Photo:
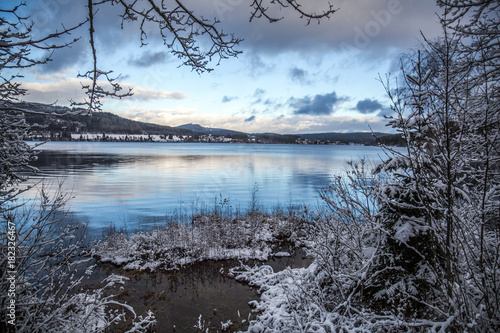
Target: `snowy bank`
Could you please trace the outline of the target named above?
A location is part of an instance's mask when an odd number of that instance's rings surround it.
[[[121,232],[117,232],[96,244],[92,250],[92,254],[102,262],[107,262],[121,266],[125,269],[154,271],[158,269],[168,270],[177,269],[192,263],[207,260],[246,259],[266,260],[271,256],[286,256],[287,254],[280,246],[286,244],[298,245],[298,236],[302,231],[304,224],[302,220],[296,216],[281,215],[281,214],[271,216],[263,213],[253,213],[237,218],[229,218],[215,213],[194,216],[190,223],[168,223],[165,227],[146,232],[138,232],[129,236]]]

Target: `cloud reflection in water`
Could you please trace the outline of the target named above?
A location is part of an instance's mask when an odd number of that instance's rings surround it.
[[[64,188],[75,196],[70,202],[70,210],[78,216],[84,216],[94,230],[112,224],[118,226],[125,224],[134,230],[145,217],[163,217],[174,212],[191,211],[213,208],[221,199],[228,199],[233,209],[245,210],[250,206],[252,188],[257,185],[257,200],[266,209],[272,209],[276,206],[307,205],[315,208],[318,203],[317,189],[328,184],[331,176],[341,171],[347,159],[363,157],[378,160],[384,155],[378,147],[344,146],[266,145],[256,144],[202,144],[116,143],[49,142],[41,147],[42,151],[36,164],[41,172],[32,181],[44,176],[50,180],[64,179]]]

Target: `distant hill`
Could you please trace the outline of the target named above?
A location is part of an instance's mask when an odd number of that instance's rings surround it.
[[[326,133],[304,134],[300,134],[300,138],[311,140],[325,141],[347,143],[364,144],[368,144],[375,143],[376,139],[377,138],[389,135],[386,133],[357,132],[353,133]]]
[[[222,136],[245,142],[282,143],[294,143],[305,140],[324,143],[328,142],[335,143],[374,144],[378,142],[400,144],[401,139],[397,136],[391,136],[385,133],[369,133],[365,132],[349,133],[323,133],[286,135],[271,133],[255,133],[251,134],[227,129],[204,127],[198,124],[187,124],[175,127],[166,126],[130,120],[108,112],[97,112],[90,115],[69,115],[65,116],[26,114],[26,120],[30,125],[39,124],[33,130],[67,133],[61,137],[69,137],[69,133],[125,134],[162,135],[192,136],[196,139],[203,135]],[[18,107],[38,112],[62,114],[77,110],[64,107],[35,103],[19,103]]]
[[[266,142],[266,143],[287,144],[297,143],[297,140],[301,138],[300,137],[299,135],[280,134],[270,133],[255,133],[251,135],[254,136],[260,140]]]
[[[404,139],[403,138],[401,134],[394,134],[390,135],[386,135],[376,139],[378,142],[384,145],[393,146],[399,146],[401,147],[406,146],[406,140]]]
[[[138,134],[161,135],[193,135],[192,131],[184,129],[135,121],[124,118],[108,112],[96,112],[90,115],[83,115],[50,116],[26,113],[25,117],[27,122],[32,125],[35,124],[41,125],[40,130],[76,133],[96,133],[119,134]],[[34,104],[20,103],[19,107],[39,112],[50,112],[58,114],[63,114],[70,111],[78,111],[65,107],[53,106],[41,104]]]
[[[176,128],[182,129],[204,134],[209,135],[209,134],[217,136],[239,135],[243,134],[247,135],[248,134],[242,132],[224,129],[218,128],[210,128],[204,127],[198,124],[184,124],[186,125],[177,126]]]

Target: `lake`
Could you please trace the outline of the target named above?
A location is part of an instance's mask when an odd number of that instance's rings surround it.
[[[29,180],[31,184],[41,180],[52,185],[53,191],[62,180],[64,190],[69,192],[72,198],[67,207],[75,218],[88,224],[90,232],[97,232],[110,225],[131,230],[146,228],[164,223],[169,217],[182,218],[200,211],[211,211],[216,207],[230,213],[245,212],[251,205],[256,205],[259,209],[271,211],[275,209],[296,209],[307,205],[309,209],[316,209],[321,206],[317,190],[329,184],[332,176],[343,172],[345,160],[364,158],[378,162],[385,158],[383,150],[377,147],[330,145],[297,145],[189,143],[67,142],[48,142],[41,146],[38,161],[33,164],[41,170]],[[25,195],[32,198],[36,192],[32,190]]]

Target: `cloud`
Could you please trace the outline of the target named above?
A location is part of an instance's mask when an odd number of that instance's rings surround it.
[[[248,19],[251,11],[244,1],[233,1],[221,10],[211,2],[199,5],[199,9],[203,10],[207,17],[218,17],[224,30],[244,39],[242,46],[246,50],[251,49],[259,53],[278,54],[293,51],[307,51],[312,49],[323,54],[327,51],[335,51],[347,49],[354,49],[364,51],[370,55],[385,56],[392,48],[401,48],[406,49],[413,46],[420,35],[420,29],[430,38],[442,33],[435,14],[439,9],[436,5],[434,0],[421,0],[417,1],[405,0],[374,1],[356,0],[336,0],[333,5],[340,10],[333,14],[329,20],[322,20],[320,24],[313,22],[306,26],[306,21],[300,18],[300,14],[295,11],[290,7],[280,10],[277,4],[269,5],[271,13],[284,18],[275,24],[270,24],[265,18],[255,19],[250,23]],[[301,10],[320,13],[327,5],[327,1],[303,1]]]
[[[117,111],[110,110],[119,115],[133,120],[163,125],[173,126],[177,126],[189,123],[199,124],[203,126],[211,127],[212,124],[203,122],[207,119],[203,113],[196,109],[183,107],[169,108],[148,108],[141,106],[126,106]]]
[[[222,101],[222,103],[225,103],[238,99],[238,97],[234,96],[223,96]]]
[[[65,69],[58,72],[48,74],[44,74],[34,71],[31,73],[36,80],[41,81],[53,81],[57,79],[58,80],[64,80],[70,76],[76,77],[76,71],[71,69]]]
[[[122,27],[122,19],[123,9],[121,5],[112,5],[103,1],[103,4],[94,6],[96,13],[94,17],[94,44],[97,50],[97,59],[100,66],[106,66],[105,70],[121,67],[122,63],[140,67],[147,67],[152,64],[165,62],[168,58],[168,51],[157,29],[153,24],[147,25],[143,28],[147,34],[147,42],[152,46],[156,45],[163,48],[162,52],[146,50],[141,57],[129,58],[130,51],[123,50],[133,48],[135,53],[139,53],[141,31],[139,22],[125,22]],[[86,20],[88,15],[88,7],[81,1],[51,0],[49,1],[32,1],[23,9],[34,23],[33,32],[35,38],[39,38],[58,31],[62,31],[62,27],[70,28]],[[38,70],[49,73],[76,66],[85,71],[92,60],[88,32],[88,22],[76,30],[55,40],[50,40],[49,44],[53,43],[62,44],[73,41],[75,38],[79,40],[68,47],[55,50],[52,57],[52,61],[43,66],[37,66]],[[37,57],[47,56],[35,51]]]
[[[307,80],[308,72],[305,70],[295,66],[289,69],[289,76],[290,76],[292,80],[303,84],[309,84],[311,83]]]
[[[132,88],[133,95],[129,98],[139,100],[167,99],[174,99],[178,100],[180,99],[184,99],[188,97],[184,92],[174,91],[167,91],[147,88],[133,84],[128,84],[124,83],[123,86],[127,86]]]
[[[80,40],[73,44],[67,47],[60,49],[55,50],[53,54],[50,57],[51,60],[45,64],[37,67],[37,70],[42,73],[48,73],[50,74],[62,71],[72,67],[76,64],[83,64],[84,61],[90,58],[90,53],[87,47],[86,43]]]
[[[271,72],[274,70],[273,64],[265,61],[262,57],[255,52],[251,52],[251,50],[247,49],[242,58],[248,65],[251,76],[257,76]]]
[[[294,110],[294,114],[299,115],[317,115],[315,116],[324,115],[330,115],[334,112],[333,107],[340,102],[346,100],[346,98],[339,98],[335,92],[322,95],[318,94],[312,98],[308,96],[300,99],[293,99],[290,101],[290,105]]]
[[[67,105],[70,100],[81,101],[86,97],[82,88],[81,80],[73,78],[66,79],[53,82],[47,82],[43,83],[35,82],[22,82],[22,88],[28,90],[28,94],[22,98],[26,101],[29,101],[43,103],[57,103],[60,105]]]
[[[263,89],[259,88],[257,88],[254,92],[252,96],[254,99],[255,100],[251,103],[252,105],[260,103],[263,101],[264,95],[267,92]]]
[[[266,91],[264,89],[258,88],[254,91],[253,97],[260,98]]]
[[[33,38],[41,38],[65,28],[71,28],[87,20],[88,9],[82,1],[52,0],[50,1],[30,1],[26,8],[21,8],[26,12],[22,13],[29,17],[28,21],[33,22]],[[102,62],[110,52],[116,52],[132,42],[131,34],[140,34],[136,29],[120,28],[121,19],[118,7],[107,5],[100,5],[94,17],[94,44],[97,49],[98,61]],[[48,40],[47,44],[61,45],[72,42],[76,39],[80,39],[69,46],[55,50],[51,57],[53,60],[42,66],[37,66],[37,71],[51,73],[76,66],[86,72],[88,63],[92,60],[88,34],[88,22],[69,34],[63,35],[56,39]],[[33,56],[43,58],[47,56],[48,52],[42,53],[34,49]],[[137,48],[140,43],[136,42]]]
[[[273,99],[268,98],[264,101],[263,100],[263,105],[268,106],[273,106],[277,104],[272,100]]]
[[[130,119],[157,124],[172,126],[177,126],[188,123],[200,124],[201,126],[223,128],[233,130],[238,130],[246,132],[250,132],[254,131],[261,126],[267,124],[265,120],[257,122],[257,117],[253,116],[235,115],[229,115],[218,113],[212,113],[208,114],[198,109],[194,108],[180,106],[173,108],[150,108],[142,106],[128,106],[112,112]]]
[[[384,119],[377,116],[339,116],[335,115],[320,117],[308,115],[297,115],[289,117],[280,117],[273,120],[272,124],[276,129],[273,131],[283,134],[327,133],[330,132],[368,132],[372,130],[376,132],[389,132],[392,130],[386,126],[387,120]]]
[[[132,58],[128,60],[128,64],[139,67],[149,67],[158,64],[164,63],[168,60],[169,56],[168,52],[162,51],[153,52],[149,51],[145,51],[141,56],[136,58]]]
[[[362,51],[367,56],[377,55],[382,57],[395,48],[404,49],[415,46],[421,30],[430,38],[442,33],[435,14],[438,9],[434,0],[421,0],[417,1],[403,0],[376,1],[354,0],[337,0],[334,5],[341,10],[332,15],[330,19],[308,25],[291,6],[280,9],[277,4],[270,4],[271,13],[285,18],[276,24],[271,24],[263,18],[248,22],[252,10],[244,0],[192,2],[189,6],[197,14],[207,17],[220,19],[220,23],[215,25],[225,32],[244,39],[238,49],[246,51],[243,56],[255,74],[267,72],[273,68],[265,56],[293,52],[325,54],[329,51],[337,51],[351,48]],[[119,15],[124,13],[121,5],[105,4],[97,6],[99,10],[95,16],[96,44],[100,55],[108,54],[117,55],[118,51],[131,46],[138,48],[140,44],[140,22],[126,22],[121,30],[121,19]],[[28,13],[35,23],[34,30],[41,33],[50,33],[61,28],[61,24],[67,27],[73,26],[75,22],[83,22],[87,14],[87,7],[80,1],[52,0],[29,2]],[[85,25],[66,38],[83,37],[80,41],[70,48],[58,50],[54,53],[54,61],[40,68],[49,72],[65,68],[89,58],[88,25]],[[145,26],[149,45],[164,45],[155,24]],[[321,12],[327,5],[327,1],[304,1],[301,9],[311,12]],[[151,56],[153,61],[162,61],[162,52],[150,52],[145,56]],[[139,65],[148,65],[147,59],[129,59]],[[205,46],[201,37],[201,47]]]
[[[85,80],[81,80],[76,78],[66,78],[66,79],[50,82],[23,82],[22,87],[28,90],[29,94],[25,96],[25,100],[43,103],[53,103],[57,102],[62,105],[66,104],[70,100],[80,101],[84,99],[85,95],[82,87],[82,83],[86,84]],[[134,84],[123,82],[121,85],[125,92],[129,87],[132,88],[133,95],[126,99],[145,101],[159,99],[183,99],[188,97],[184,92],[174,91],[166,91],[148,88]],[[106,89],[107,82],[101,82],[104,89]]]
[[[292,78],[292,79],[299,80],[304,80],[307,74],[307,71],[299,68],[297,67],[292,67],[289,72],[289,73]]]
[[[383,106],[377,100],[373,100],[366,98],[366,99],[359,101],[358,102],[355,108],[355,110],[359,111],[361,113],[365,114],[374,112],[378,110],[382,110]]]
[[[384,108],[386,109],[382,109],[378,114],[377,112],[377,116],[382,118],[391,117],[395,115],[395,114],[393,110],[389,108]]]
[[[57,31],[60,32],[65,28],[70,28],[74,27],[79,23],[85,21],[87,12],[85,5],[80,1],[76,6],[74,1],[67,1],[58,0],[54,1],[31,1],[24,7],[20,7],[21,15],[25,17],[29,17],[28,22],[33,22],[33,27],[31,33],[32,40],[43,38]],[[51,54],[52,51],[38,50],[32,47],[30,57],[41,60],[49,56],[53,60],[43,65],[37,66],[35,70],[40,73],[54,73],[80,63],[89,58],[88,26],[84,25],[70,34],[63,35],[57,38],[47,40],[47,45],[63,45],[67,43],[72,43],[67,47],[57,49]],[[83,36],[84,37],[74,43],[74,40]],[[20,1],[12,1],[13,4]]]

